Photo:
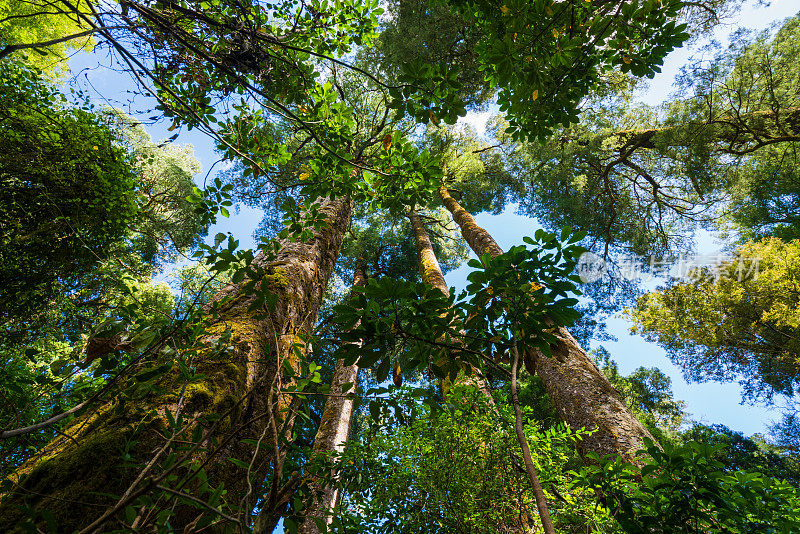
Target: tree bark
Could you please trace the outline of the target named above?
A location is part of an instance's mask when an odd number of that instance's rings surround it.
[[[627,406],[619,394],[566,329],[559,326],[557,333],[558,340],[552,348],[554,354],[548,358],[536,350],[524,350],[524,364],[531,374],[538,373],[553,404],[560,416],[574,430],[582,428],[596,431],[578,444],[579,452],[583,455],[592,451],[601,456],[615,452],[632,459],[631,453],[641,448],[643,437],[653,438]],[[450,194],[444,185],[439,190],[442,201],[461,229],[463,236],[471,248],[479,257],[488,252],[493,258],[504,252],[486,230],[478,225],[475,220]]]
[[[219,315],[210,319],[195,354],[184,356],[204,378],[187,384],[171,372],[160,381],[162,392],[126,402],[121,396],[76,419],[55,439],[11,476],[12,486],[0,499],[0,523],[6,531],[17,532],[28,517],[19,507],[27,505],[38,511],[50,510],[60,531],[102,532],[114,528],[131,528],[131,517],[124,519],[126,506],[134,505],[134,527],[143,528],[160,511],[174,506],[164,496],[186,488],[192,496],[205,499],[196,466],[202,466],[210,487],[225,486],[227,506],[219,507],[223,513],[248,517],[258,489],[278,455],[275,447],[292,423],[291,396],[280,393],[290,379],[283,371],[286,362],[297,371],[300,363],[293,348],[303,334],[311,332],[351,214],[350,199],[319,199],[327,224],[305,242],[282,241],[276,260],[255,259],[263,274],[259,283],[277,297],[276,305],[250,309],[257,297],[243,292],[241,285],[229,285],[214,298],[222,306]],[[174,530],[192,529],[203,513],[230,522],[211,509],[178,504],[169,522]],[[193,463],[172,467],[166,463],[173,452]],[[184,432],[176,432],[167,413],[184,421]],[[227,350],[213,348],[226,332],[230,333]],[[135,501],[141,495],[157,495],[150,504]],[[229,462],[228,457],[249,464],[247,471]],[[203,432],[200,442],[192,444],[192,432]],[[245,437],[258,442],[258,446],[241,442]],[[177,481],[166,477],[167,472],[179,476]],[[128,461],[123,461],[122,450],[127,451]]]
[[[431,243],[429,236],[417,213],[412,210],[407,214],[411,224],[418,256],[418,265],[423,282],[439,289],[444,295],[449,296],[449,290]],[[479,389],[492,405],[494,403],[488,382],[477,370],[470,366],[464,368],[463,373],[458,379],[458,383],[473,385]],[[446,395],[449,388],[449,378],[441,382],[443,391]]]
[[[322,455],[341,454],[349,436],[350,424],[353,412],[354,400],[343,396],[354,391],[357,381],[359,368],[357,362],[347,367],[342,360],[337,360],[336,367],[331,384],[330,393],[325,405],[318,430],[316,434],[312,453],[318,456]],[[330,525],[333,517],[333,511],[338,504],[341,495],[338,487],[334,483],[324,486],[320,480],[311,480],[309,484],[314,500],[304,512],[305,518],[299,528],[299,534],[321,534],[315,519],[322,519],[325,525]],[[353,287],[363,287],[368,282],[363,260],[359,259],[355,267]],[[345,392],[344,387],[348,383],[352,385]]]

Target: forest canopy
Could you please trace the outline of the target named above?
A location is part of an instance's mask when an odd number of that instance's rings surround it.
[[[800,424],[790,402],[769,434],[746,435],[721,424],[695,421],[662,369],[642,365],[626,375],[609,351],[598,344],[610,315],[623,311],[636,333],[664,348],[689,381],[739,382],[746,402],[766,404],[794,397],[800,387],[797,147],[800,140],[800,14],[758,34],[738,30],[728,48],[707,45],[705,59],[683,67],[679,92],[656,108],[639,103],[633,95],[660,72],[669,52],[708,39],[742,7],[737,0],[553,1],[206,0],[191,3],[168,0],[0,0],[0,523],[9,532],[124,532],[627,533],[794,532],[800,528]],[[722,240],[727,259],[670,277],[655,269],[686,257],[702,230]],[[532,221],[508,246],[479,224],[481,212],[506,216],[513,210]],[[90,70],[104,61],[119,87],[80,85],[91,75],[70,73],[72,53]],[[486,132],[464,125],[478,111],[492,114]],[[253,229],[235,225],[244,209],[263,217]],[[658,289],[629,275],[625,268],[660,276]],[[445,274],[467,269],[462,287],[449,287]],[[208,150],[177,143],[201,135]],[[587,280],[586,262],[603,269]]]

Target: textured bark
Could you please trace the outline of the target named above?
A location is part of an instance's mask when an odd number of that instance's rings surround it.
[[[109,354],[115,351],[129,352],[133,350],[133,346],[129,340],[123,340],[122,334],[115,334],[117,335],[107,338],[94,337],[88,342],[85,348],[85,360],[89,362]]]
[[[444,185],[439,188],[439,194],[445,206],[452,215],[454,220],[458,225],[464,238],[474,252],[480,257],[487,253],[492,257],[502,255],[503,251],[487,231],[478,225],[473,216],[458,203],[450,194],[447,188]]]
[[[416,212],[410,211],[408,216],[413,230],[418,259],[418,267],[420,271],[421,278],[423,282],[437,288],[445,295],[449,295],[449,289],[445,280],[431,243],[429,236]]]
[[[565,328],[559,327],[556,333],[558,340],[552,347],[553,357],[545,357],[537,351],[527,350],[523,353],[525,365],[530,373],[538,373],[552,402],[560,416],[573,429],[585,428],[596,431],[577,445],[582,455],[593,451],[602,456],[613,452],[630,457],[630,453],[641,448],[643,438],[652,436],[626,405],[620,395]],[[481,255],[487,251],[494,258],[503,252],[488,232],[477,224],[474,218],[455,201],[444,186],[439,191],[445,205],[461,228],[464,238],[476,254]]]
[[[185,387],[182,400],[177,392],[184,386],[177,376],[167,375],[161,383],[167,394],[155,395],[122,404],[118,398],[79,418],[11,477],[15,484],[0,500],[0,523],[5,531],[16,531],[27,517],[17,508],[24,504],[53,513],[60,533],[81,529],[102,532],[123,526],[120,520],[126,496],[133,497],[153,491],[153,478],[164,473],[163,461],[179,440],[191,440],[191,431],[199,425],[203,432],[202,446],[188,457],[204,464],[206,476],[211,486],[225,485],[227,512],[235,515],[240,504],[245,518],[257,496],[254,492],[268,473],[278,432],[285,433],[293,418],[290,409],[292,396],[280,394],[286,385],[281,362],[286,361],[295,368],[299,363],[292,349],[299,335],[311,331],[352,209],[349,199],[322,200],[321,210],[329,223],[306,242],[284,242],[275,261],[256,260],[264,268],[262,282],[278,297],[276,307],[250,311],[254,296],[245,294],[237,284],[226,287],[215,298],[223,307],[218,317],[209,320],[207,333],[191,363],[206,377]],[[175,530],[189,529],[203,510],[179,505],[170,523]],[[172,432],[166,416],[166,412],[181,413],[188,429],[171,444],[167,441]],[[221,355],[211,348],[225,331],[231,331],[230,349]],[[120,458],[120,450],[126,446],[137,467],[125,467]],[[249,475],[228,461],[229,456],[251,464]],[[240,442],[243,437],[262,441],[258,448]],[[137,481],[143,465],[151,465],[148,475]],[[147,509],[137,519],[139,527],[148,521]],[[199,481],[189,479],[183,488],[196,488]],[[190,473],[186,467],[173,472],[184,477]],[[221,416],[216,422],[205,421],[205,415]],[[122,495],[121,499],[108,497],[102,494]]]
[[[622,398],[570,333],[560,326],[557,333],[557,342],[551,346],[553,356],[547,357],[536,351],[526,351],[524,355],[526,368],[530,371],[538,373],[552,402],[562,419],[574,429],[584,428],[596,431],[577,444],[582,455],[593,451],[601,456],[614,453],[623,455],[634,461],[633,453],[643,447],[642,438],[654,438],[627,406]]]
[[[268,534],[272,534],[280,521],[283,517],[288,507],[288,502],[278,510],[276,510],[275,513],[267,514],[266,515],[260,514],[253,531],[254,533],[258,532]]]
[[[418,265],[423,282],[439,289],[444,294],[449,296],[449,290],[434,251],[428,234],[417,213],[412,210],[408,215],[411,224],[418,256]],[[458,383],[476,386],[493,405],[493,400],[488,382],[478,371],[470,366],[464,369],[464,374],[459,376]],[[442,382],[442,387],[445,394],[449,386],[449,379]]]
[[[325,405],[313,446],[313,455],[341,454],[344,449],[349,433],[354,404],[354,399],[344,397],[345,394],[353,392],[356,386],[359,368],[357,362],[347,367],[341,359],[337,361],[331,384],[330,393]],[[299,527],[299,534],[321,534],[314,519],[322,519],[327,526],[332,523],[332,514],[340,499],[340,491],[336,485],[322,486],[321,482],[311,480],[309,485],[312,489],[312,494],[317,494],[317,498],[309,506],[305,512],[306,518]],[[363,262],[359,261],[355,267],[353,287],[363,287],[368,282]],[[353,385],[346,391],[342,388],[348,383]]]

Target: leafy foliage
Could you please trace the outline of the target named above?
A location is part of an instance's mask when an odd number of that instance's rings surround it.
[[[510,123],[506,132],[516,140],[537,139],[544,140],[554,126],[578,122],[578,102],[588,95],[603,74],[615,68],[639,76],[653,76],[666,54],[689,37],[676,19],[682,5],[680,1],[611,4],[583,2],[553,3],[548,0],[504,2],[456,1],[452,3],[477,37],[473,52],[487,81],[499,90],[497,101]],[[423,122],[437,123],[440,118],[451,124],[465,110],[449,98],[457,90],[458,64],[433,65],[418,58],[403,65],[404,73],[397,79],[406,85],[392,89],[393,106]]]
[[[480,263],[472,259],[469,264],[477,269],[469,275],[470,285],[457,303],[454,295],[446,296],[437,289],[422,283],[404,282],[388,278],[371,279],[366,287],[354,289],[355,297],[335,308],[343,343],[339,351],[348,366],[358,359],[363,367],[377,366],[377,380],[384,381],[394,363],[391,358],[396,355],[400,366],[408,371],[430,369],[437,377],[456,376],[465,362],[480,368],[488,346],[495,344],[505,351],[515,339],[520,344],[536,346],[549,353],[549,343],[556,338],[549,331],[554,321],[569,321],[575,318],[573,307],[577,300],[567,297],[576,290],[573,268],[582,249],[573,243],[580,238],[567,230],[561,236],[568,244],[564,247],[556,235],[540,231],[532,238],[525,238],[532,248],[518,246],[493,259],[485,255]],[[460,361],[441,355],[448,350],[458,353]]]
[[[550,344],[555,341],[555,335],[548,331],[554,325],[571,325],[579,314],[573,309],[578,300],[569,295],[580,295],[577,286],[579,279],[574,272],[578,257],[586,250],[575,243],[586,236],[581,233],[573,234],[568,226],[559,236],[538,229],[533,238],[524,236],[525,243],[532,245],[531,249],[521,246],[512,247],[502,255],[493,258],[487,253],[482,256],[481,261],[471,260],[468,264],[476,270],[468,276],[467,293],[472,296],[471,304],[475,313],[465,323],[468,329],[475,333],[487,333],[495,343],[517,344],[528,347],[537,347],[546,355],[550,354]]]
[[[786,480],[796,486],[800,480],[800,466],[798,466],[797,458],[786,454],[781,449],[781,444],[777,447],[764,441],[763,437],[756,435],[747,438],[740,432],[734,431],[723,425],[704,425],[696,423],[687,430],[681,433],[681,440],[688,442],[694,442],[705,443],[713,446],[722,445],[720,449],[713,455],[714,459],[722,463],[724,472],[745,471],[757,472],[767,477]]]
[[[641,456],[642,467],[624,463],[619,457],[598,459],[598,464],[585,466],[575,480],[576,485],[593,488],[598,491],[612,515],[625,533],[642,533],[773,532],[792,533],[800,524],[800,496],[796,487],[782,480],[767,477],[755,471],[723,471],[723,463],[716,458],[723,446],[699,442],[691,442],[680,446],[664,445],[663,450],[650,441]]]
[[[158,263],[194,246],[204,226],[185,197],[191,190],[192,176],[200,167],[189,148],[155,144],[138,123],[118,112],[97,113],[88,103],[79,108],[41,78],[39,72],[13,61],[0,64],[3,79],[2,112],[10,128],[3,130],[3,153],[0,157],[0,179],[4,188],[0,209],[2,283],[6,285],[1,297],[0,357],[4,363],[0,378],[4,391],[0,423],[3,429],[21,428],[59,414],[96,394],[113,375],[113,370],[134,360],[173,313],[174,299],[169,287],[150,280]],[[56,435],[57,426],[0,443],[0,471],[8,472]]]
[[[187,199],[194,193],[194,176],[202,170],[191,145],[180,145],[169,142],[156,143],[146,131],[142,124],[118,110],[107,110],[103,115],[115,134],[116,142],[127,150],[131,166],[137,177],[136,188],[137,212],[129,226],[131,246],[145,263],[157,265],[162,262],[175,261],[179,254],[184,254],[198,244],[207,231],[207,224]]]
[[[425,0],[387,2],[389,17],[384,17],[380,34],[375,46],[365,53],[367,58],[380,64],[379,74],[391,85],[397,85],[401,75],[409,73],[407,65],[446,65],[450,72],[457,73],[458,86],[452,85],[467,108],[480,106],[490,99],[494,91],[484,76],[474,47],[482,35],[468,24],[464,17],[447,3]],[[432,123],[439,123],[443,116],[430,116]]]
[[[345,497],[344,505],[337,514],[330,532],[374,532],[379,533],[420,532],[513,532],[525,525],[530,528],[536,525],[533,497],[526,486],[519,445],[508,429],[514,418],[509,406],[498,408],[487,404],[485,399],[468,387],[459,386],[449,395],[446,404],[440,404],[421,391],[405,389],[378,401],[361,439],[349,443],[340,460]],[[593,523],[607,521],[603,510],[595,508],[592,495],[580,489],[567,491],[566,467],[575,461],[570,443],[577,437],[562,425],[545,431],[536,423],[526,409],[526,436],[536,452],[537,467],[543,475],[542,484],[562,497],[553,504],[556,525],[565,532],[578,531]]]
[[[79,15],[67,13],[45,0],[18,1],[14,0],[1,0],[0,5],[0,47],[11,47],[7,49],[0,48],[0,53],[3,57],[7,53],[17,60],[22,60],[27,64],[41,71],[47,78],[59,78],[69,69],[66,64],[68,52],[75,50],[90,50],[96,43],[92,35],[83,33],[89,28]],[[32,48],[13,50],[14,45],[39,45]],[[89,11],[85,5],[79,5],[79,13],[86,15]],[[52,40],[61,41],[46,46],[41,44]],[[70,39],[74,34],[79,37]]]
[[[545,144],[522,144],[506,157],[508,166],[520,177],[521,211],[538,218],[547,227],[557,228],[569,223],[588,232],[606,251],[624,247],[637,254],[664,255],[691,245],[687,237],[700,225],[718,226],[724,220],[733,221],[736,229],[750,237],[770,235],[773,230],[790,239],[792,234],[797,142],[798,72],[796,61],[800,19],[791,16],[774,35],[768,31],[756,36],[740,31],[731,47],[717,52],[711,61],[688,64],[680,79],[685,93],[659,109],[632,105],[624,98],[605,98],[598,94],[583,111],[581,124],[558,130]]]
[[[728,216],[742,241],[759,239],[774,236],[788,241],[800,238],[800,223],[796,215],[800,209],[800,178],[797,173],[799,157],[797,144],[793,143],[786,146],[773,146],[762,149],[748,161],[741,164],[736,171],[738,180],[734,190]]]
[[[739,248],[734,258],[720,266],[718,276],[699,270],[691,272],[693,280],[676,282],[661,290],[644,295],[631,313],[635,330],[665,347],[673,361],[680,365],[687,377],[696,380],[732,380],[740,376],[747,398],[770,398],[776,393],[792,395],[798,386],[797,345],[798,318],[796,313],[798,298],[794,280],[800,243],[796,241],[786,243],[776,238],[746,244]]]
[[[4,191],[0,207],[0,284],[5,290],[0,302],[0,322],[7,323],[15,317],[25,317],[54,297],[57,292],[74,290],[86,272],[106,258],[115,243],[122,239],[135,211],[135,200],[132,194],[135,178],[123,150],[117,146],[109,129],[89,110],[69,106],[60,94],[39,80],[36,72],[15,63],[0,63],[0,114],[5,125],[0,142],[0,183]]]

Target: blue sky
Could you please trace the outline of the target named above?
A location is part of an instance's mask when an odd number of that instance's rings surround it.
[[[684,402],[692,420],[707,424],[723,424],[747,435],[766,432],[769,422],[779,417],[778,412],[761,406],[740,405],[741,387],[737,384],[703,383],[705,384],[689,383],[684,380],[679,368],[672,363],[658,345],[645,341],[641,336],[629,334],[630,322],[621,318],[612,318],[607,324],[607,331],[616,337],[618,341],[593,342],[591,348],[596,348],[601,345],[608,349],[624,375],[639,367],[658,367],[671,378],[675,398]],[[520,237],[533,234],[539,227],[535,220],[515,214],[511,210],[499,215],[480,214],[476,217],[478,224],[487,229],[505,251],[513,245],[522,244]],[[461,288],[466,285],[466,277],[471,269],[465,265],[448,273],[445,277],[449,285]]]
[[[654,343],[648,343],[642,337],[629,334],[630,323],[619,316],[607,321],[607,331],[619,340],[602,344],[617,362],[622,373],[627,374],[640,366],[661,368],[671,379],[676,399],[684,401],[691,418],[705,424],[722,424],[746,434],[765,433],[770,422],[779,418],[779,408],[740,404],[742,387],[738,384],[704,383],[689,383],[684,379],[680,369],[669,360],[664,350]],[[740,27],[756,30],[767,29],[771,24],[798,13],[800,5],[796,0],[776,0],[767,7],[756,7],[752,1],[744,7],[734,23],[717,27],[713,37],[725,46],[731,32]],[[675,90],[673,85],[674,77],[705,42],[699,42],[693,47],[676,50],[667,57],[662,72],[637,93],[636,98],[647,105],[658,105],[667,99]],[[501,215],[478,214],[477,223],[486,228],[504,249],[522,243],[520,237],[533,234],[538,227],[535,221],[515,214],[511,208]],[[450,286],[463,287],[469,270],[465,265],[445,276]],[[707,235],[697,241],[699,252],[712,254],[720,245],[711,237]],[[479,131],[483,130],[491,111],[468,117],[468,122]],[[597,348],[601,343],[594,341],[591,348]]]
[[[761,406],[740,405],[741,389],[738,384],[689,384],[683,378],[679,369],[673,365],[659,347],[629,333],[629,323],[620,318],[612,318],[608,324],[608,331],[617,337],[619,341],[603,343],[618,363],[621,371],[627,374],[639,366],[657,366],[671,377],[676,398],[684,401],[692,418],[697,421],[710,424],[721,423],[746,434],[765,432],[770,421],[778,417],[778,412]],[[147,100],[139,98],[131,104],[132,95],[126,90],[133,85],[128,75],[120,73],[108,67],[110,60],[102,55],[80,53],[72,59],[73,74],[77,75],[75,82],[87,91],[97,102],[121,108],[142,119],[157,114],[142,108],[147,106]],[[800,6],[796,0],[776,0],[768,7],[753,7],[752,2],[745,7],[735,23],[717,28],[715,38],[725,45],[731,31],[740,26],[758,30],[797,12]],[[483,214],[477,215],[478,222],[490,232],[504,249],[521,242],[523,236],[533,234],[537,227],[534,220],[517,215],[511,209],[497,216]],[[673,91],[673,78],[697,49],[696,47],[673,52],[667,59],[662,73],[649,83],[647,88],[638,93],[637,98],[646,104],[655,105],[664,101]],[[209,235],[214,236],[218,232],[231,232],[240,240],[242,248],[254,246],[251,235],[261,218],[260,211],[243,208],[210,230]],[[196,156],[203,165],[203,171],[196,177],[200,187],[208,171],[217,159],[209,139],[196,131],[190,132],[183,130],[176,142],[194,145]],[[167,132],[171,122],[159,121],[146,127],[155,139],[167,139],[173,132]],[[450,286],[463,287],[468,270],[465,266],[448,274],[447,280]],[[491,112],[469,115],[465,120],[482,132]],[[716,246],[710,238],[700,242],[700,246],[707,248]]]

